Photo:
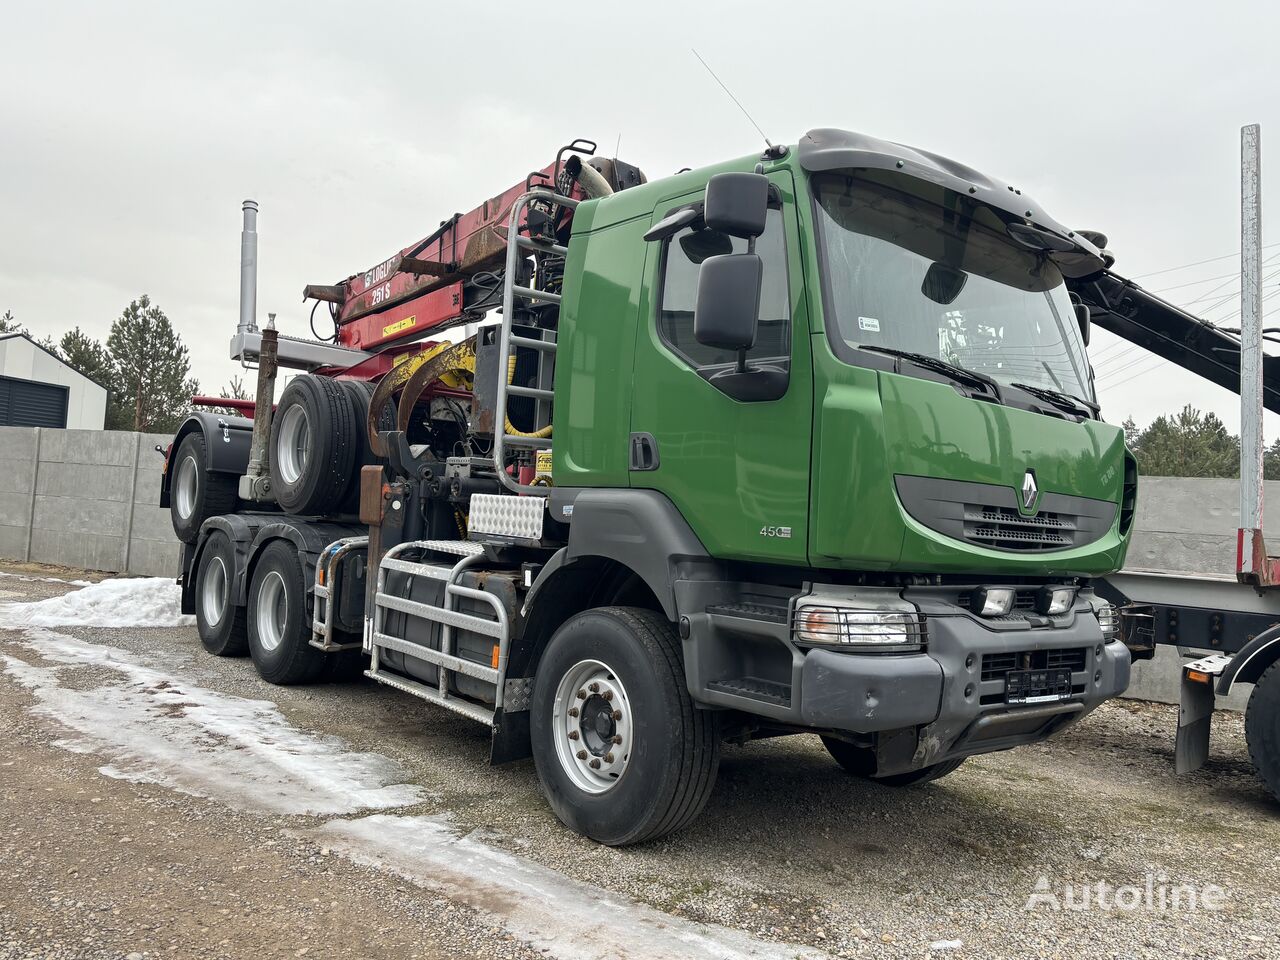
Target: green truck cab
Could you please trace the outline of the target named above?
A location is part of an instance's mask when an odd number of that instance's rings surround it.
[[[854,771],[903,784],[947,773],[964,757],[1045,738],[1127,687],[1130,663],[1111,608],[1091,591],[1090,580],[1122,567],[1133,515],[1137,471],[1119,429],[1099,420],[1086,348],[1088,328],[1069,291],[1070,281],[1104,268],[1104,254],[1085,237],[1061,227],[1020,192],[943,158],[841,131],[820,130],[793,148],[685,173],[581,205],[575,213],[559,322],[551,511],[570,524],[566,556],[606,555],[641,575],[680,634],[688,694],[696,706],[730,712],[740,727],[819,731],[838,760]],[[758,316],[738,343],[699,329],[709,298],[732,297],[706,271],[751,255],[759,260]],[[758,237],[733,237],[705,222],[718,184],[734,180],[756,183],[766,204]]]

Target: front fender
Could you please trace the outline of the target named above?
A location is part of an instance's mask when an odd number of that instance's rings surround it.
[[[1233,685],[1237,683],[1255,683],[1266,669],[1280,657],[1280,625],[1276,625],[1260,633],[1236,654],[1224,669],[1218,683],[1217,695],[1224,696],[1230,693]]]

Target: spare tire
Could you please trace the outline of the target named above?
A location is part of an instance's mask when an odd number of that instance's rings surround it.
[[[342,501],[342,511],[348,513],[358,513],[360,492],[360,471],[363,466],[376,464],[382,462],[370,445],[367,423],[369,406],[375,390],[375,384],[365,381],[344,380],[338,382],[350,402],[355,423],[355,451],[351,482]],[[394,405],[387,403],[377,424],[380,430],[395,430],[395,414]]]
[[[288,513],[317,515],[331,512],[340,506],[353,476],[358,443],[350,398],[337,382],[329,378],[310,374],[297,376],[286,386],[276,410],[271,429],[270,459],[273,486],[277,501]]]
[[[204,435],[199,428],[183,438],[170,462],[170,501],[171,521],[176,535],[182,542],[191,543],[196,541],[204,521],[213,516],[234,512],[237,502],[237,477],[231,474],[210,472]]]

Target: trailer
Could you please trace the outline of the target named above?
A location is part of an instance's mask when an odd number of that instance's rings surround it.
[[[1263,411],[1280,412],[1280,357],[1265,354],[1264,345],[1276,331],[1263,326],[1261,275],[1261,158],[1259,126],[1241,128],[1241,327],[1228,331],[1197,318],[1109,272],[1075,288],[1097,324],[1216,384],[1238,392],[1241,398],[1240,521],[1236,532],[1236,570],[1193,574],[1163,571],[1123,571],[1106,577],[1097,588],[1117,609],[1122,633],[1134,659],[1151,658],[1158,647],[1175,648],[1183,658],[1175,763],[1179,774],[1198,770],[1208,758],[1211,725],[1216,699],[1252,685],[1245,711],[1245,736],[1255,773],[1273,794],[1280,798],[1280,602],[1280,558],[1270,555],[1263,532]]]
[[[1068,229],[1017,188],[936,154],[837,129],[817,129],[799,141],[650,182],[638,168],[574,140],[551,163],[382,261],[337,283],[308,284],[303,295],[333,327],[328,337],[296,338],[256,323],[257,204],[244,203],[240,320],[229,352],[259,374],[251,418],[196,412],[181,426],[167,455],[161,497],[183,542],[182,598],[211,654],[248,654],[266,681],[305,684],[347,669],[489,727],[493,763],[531,757],[552,811],[570,828],[607,845],[642,843],[691,823],[711,793],[722,745],[813,732],[851,775],[906,788],[945,776],[970,756],[1038,741],[1066,728],[1127,687],[1131,659],[1117,610],[1097,586],[1125,563],[1138,477],[1121,430],[1100,420],[1086,350],[1091,322],[1120,326],[1128,295],[1100,233]],[[275,399],[278,371],[299,370]]]

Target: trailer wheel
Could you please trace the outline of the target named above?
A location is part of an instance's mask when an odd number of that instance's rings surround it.
[[[204,521],[213,516],[233,512],[237,501],[237,479],[229,474],[208,472],[208,457],[203,433],[198,429],[184,438],[171,462],[172,471],[170,497],[171,523],[180,541],[191,543],[196,541]]]
[[[317,681],[327,665],[325,653],[309,644],[311,633],[306,605],[306,589],[302,564],[293,545],[285,540],[275,540],[264,548],[255,567],[248,597],[248,630],[249,652],[259,675],[268,682],[279,685],[303,684]]]
[[[277,502],[290,514],[324,514],[339,506],[351,480],[358,442],[350,398],[334,380],[316,375],[302,375],[293,379],[284,390],[272,422],[270,457],[272,477]]]
[[[1245,733],[1251,761],[1257,775],[1276,797],[1280,800],[1280,660],[1267,668],[1258,679],[1250,696],[1245,713]]]
[[[658,613],[640,608],[606,607],[580,613],[562,625],[551,640],[537,668],[531,712],[533,757],[543,789],[555,815],[570,828],[605,845],[624,846],[654,839],[686,826],[702,811],[713,787],[719,762],[718,714],[696,709],[687,691],[680,641],[670,624]]]
[[[248,651],[246,608],[234,605],[232,589],[235,567],[235,550],[229,538],[221,531],[214,531],[206,540],[196,572],[195,593],[195,612],[198,632],[203,646],[208,652],[217,656],[241,656]]]
[[[833,737],[822,736],[821,740],[832,757],[851,775],[870,780],[883,785],[897,787],[915,786],[936,780],[956,770],[966,758],[958,758],[944,761],[904,773],[880,777],[874,776],[875,760],[873,751]]]

